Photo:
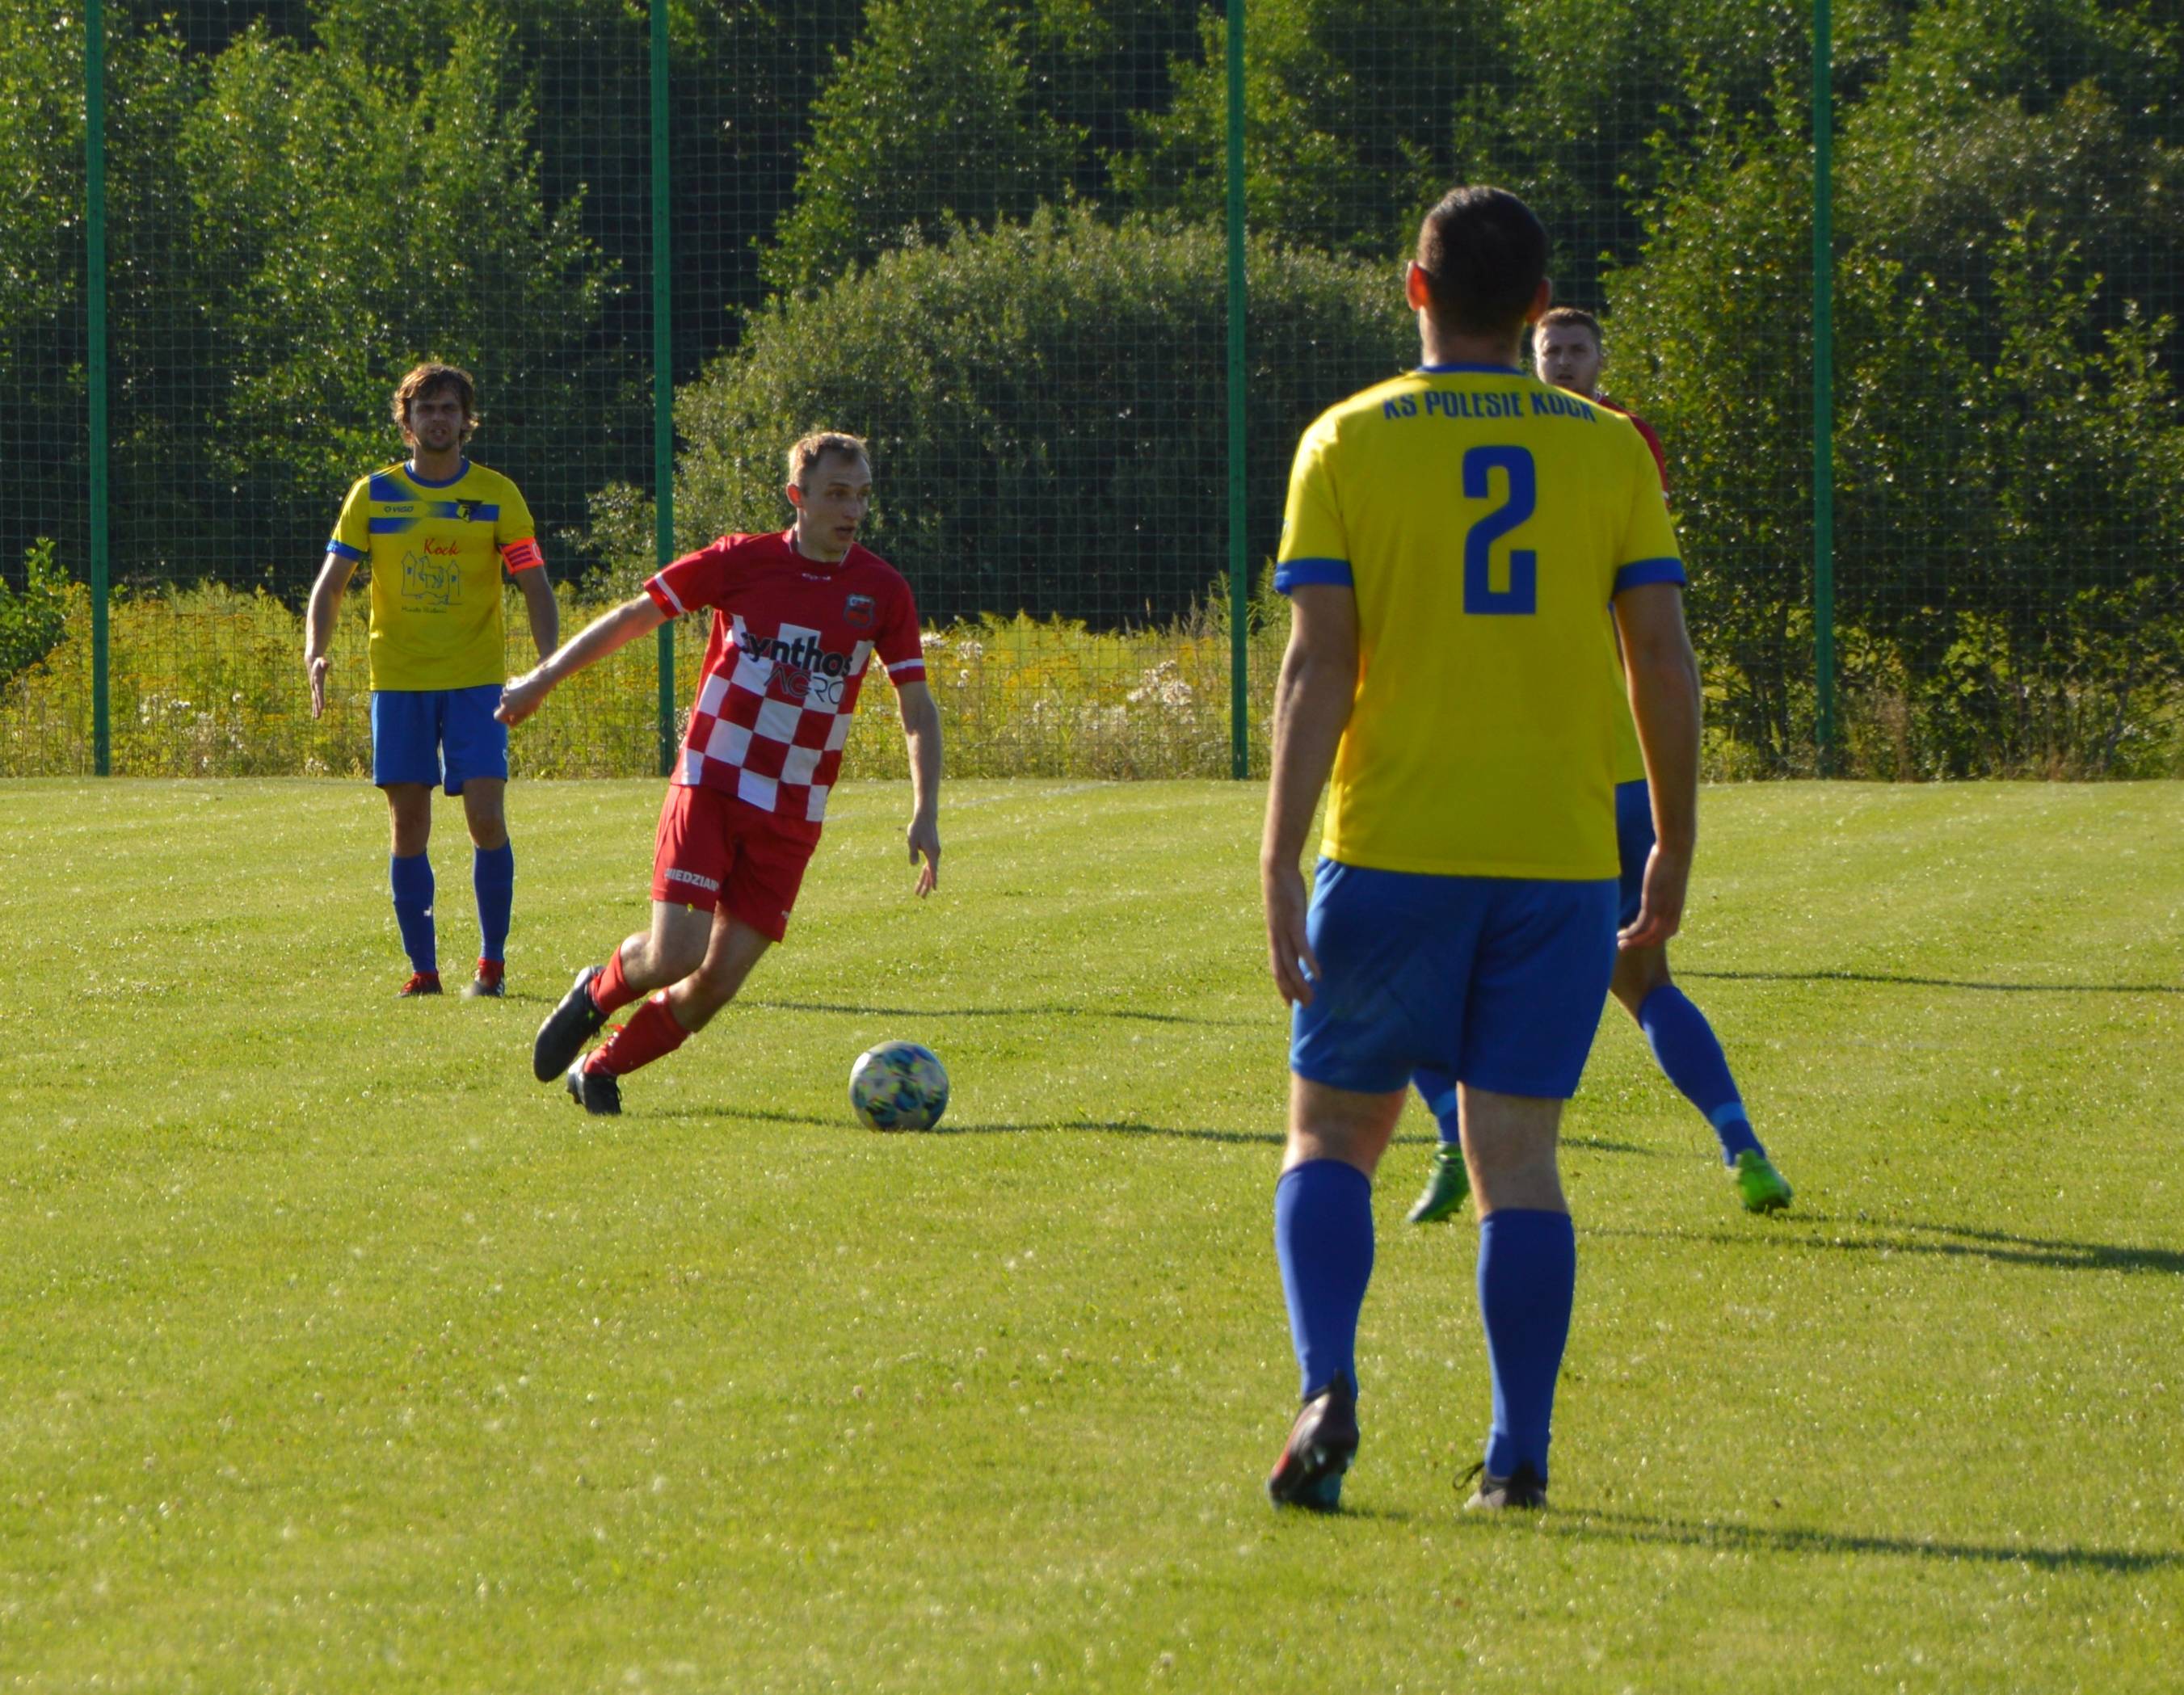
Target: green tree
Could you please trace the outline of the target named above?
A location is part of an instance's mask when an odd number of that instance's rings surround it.
[[[1406,246],[1424,208],[1485,157],[1495,108],[1513,81],[1504,0],[1479,5],[1456,0],[1268,0],[1251,8],[1244,36],[1245,213],[1251,226],[1299,244],[1381,258]],[[1139,149],[1116,162],[1116,178],[1132,204],[1217,220],[1226,195],[1227,34],[1225,20],[1210,9],[1203,16],[1199,57],[1177,66],[1173,109],[1142,114]]]
[[[1032,103],[1022,23],[1000,0],[872,0],[865,32],[817,97],[793,206],[782,220],[764,274],[778,288],[807,288],[842,275],[910,232],[931,240],[954,221],[975,224],[1027,215],[1034,206],[1060,197],[1067,183],[1077,138]]]
[[[769,291],[759,270],[764,248],[794,193],[801,151],[812,130],[812,98],[861,25],[865,0],[800,0],[791,8],[771,0],[675,0],[669,8],[669,215],[673,255],[673,367],[678,381],[694,376],[705,359],[733,340],[739,311],[756,305]],[[577,207],[582,233],[618,276],[647,278],[652,265],[649,8],[629,0],[315,0],[316,34],[392,70],[446,58],[459,31],[483,19],[509,26],[516,76],[538,117],[532,133],[540,191],[549,209]],[[605,304],[604,339],[649,361],[651,350],[650,291],[628,288]],[[636,426],[649,430],[649,409]]]
[[[50,0],[0,0],[0,191],[9,212],[0,222],[0,413],[8,420],[7,494],[0,499],[0,558],[13,566],[41,535],[63,537],[68,553],[80,555],[83,534],[81,388],[83,278],[82,62],[80,20]]]
[[[635,367],[588,343],[612,282],[579,228],[580,205],[545,206],[528,137],[535,118],[504,26],[474,19],[455,32],[444,55],[397,68],[365,56],[343,33],[309,50],[252,30],[214,61],[205,98],[191,114],[181,146],[192,200],[192,249],[212,326],[199,369],[219,373],[201,417],[225,475],[278,527],[251,538],[273,567],[315,560],[332,505],[348,480],[399,450],[386,409],[394,377],[421,357],[447,357],[479,375],[487,419],[479,454],[518,477],[547,527],[580,510],[582,491],[621,467],[602,425],[631,411]]]
[[[1556,237],[1555,277],[1563,297],[1596,304],[1602,265],[1633,262],[1642,235],[1639,213],[1658,188],[1665,166],[1700,144],[1709,125],[1765,116],[1778,80],[1809,64],[1808,8],[1795,0],[1404,0],[1392,6],[1356,0],[1257,0],[1248,14],[1245,47],[1246,214],[1254,227],[1327,248],[1384,257],[1409,246],[1423,209],[1455,181],[1495,181],[1526,197]],[[1140,146],[1115,163],[1130,204],[1218,218],[1225,193],[1226,27],[1209,14],[1198,55],[1177,67],[1174,108],[1139,116]],[[1841,86],[1862,87],[1903,28],[1891,0],[1843,0],[1836,8]]]
[[[873,442],[878,499],[867,538],[911,577],[928,617],[1022,611],[1112,627],[1179,613],[1226,569],[1225,246],[1218,231],[1106,226],[1082,209],[900,249],[810,295],[786,297],[754,318],[744,342],[681,399],[677,423],[690,447],[678,468],[676,510],[683,543],[782,523],[783,449],[800,432],[825,426],[863,432]],[[1275,546],[1290,452],[1298,432],[1329,401],[1331,371],[1346,390],[1392,373],[1416,357],[1415,332],[1383,269],[1295,253],[1255,244],[1251,369],[1251,555],[1262,559]],[[626,492],[604,507],[631,572],[649,555],[643,504]]]
[[[1617,393],[1658,426],[1670,454],[1678,529],[1691,573],[1688,611],[1719,723],[1769,772],[1797,769],[1808,756],[1810,650],[1810,170],[1799,105],[1786,90],[1767,118],[1736,122],[1723,114],[1691,157],[1672,162],[1651,210],[1642,264],[1609,276]]]

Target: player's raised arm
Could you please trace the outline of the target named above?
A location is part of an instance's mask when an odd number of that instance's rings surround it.
[[[641,594],[595,619],[569,642],[549,654],[537,667],[505,684],[497,718],[511,726],[532,715],[557,683],[660,627],[670,615],[648,594]]]
[[[304,661],[310,693],[312,717],[321,717],[326,704],[326,677],[330,666],[331,641],[345,590],[354,569],[354,560],[331,549],[325,557],[320,574],[315,583],[307,612]]]

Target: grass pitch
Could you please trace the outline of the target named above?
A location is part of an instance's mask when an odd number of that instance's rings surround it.
[[[657,783],[516,784],[510,799],[520,879],[508,1001],[400,1003],[379,799],[360,783],[38,783],[0,786],[8,1034],[0,1072],[0,1687],[14,1691],[2122,1690],[2171,1688],[2184,1638],[2184,1234],[2176,1172],[2184,1138],[2184,788],[1775,786],[1714,791],[1679,974],[1715,1023],[1797,1206],[1767,1222],[1736,1212],[1705,1129],[1613,1012],[1566,1129],[1580,1273],[1546,1516],[1484,1524],[1460,1514],[1451,1480],[1477,1452],[1487,1412],[1468,1226],[1406,1227],[1429,1129],[1415,1107],[1379,1185],[1379,1263],[1362,1333],[1364,1447],[1339,1519],[1277,1519],[1260,1493],[1295,1391],[1268,1229],[1284,1086],[1284,1024],[1264,977],[1254,873],[1259,789],[1224,784],[951,786],[940,895],[911,900],[898,786],[844,789],[791,935],[711,1029],[627,1086],[626,1118],[593,1122],[527,1074],[530,1034],[572,971],[641,920]],[[843,1097],[850,1059],[892,1035],[929,1041],[953,1073],[950,1134],[883,1138],[855,1128]],[[476,945],[459,813],[443,802],[435,846],[449,980]]]

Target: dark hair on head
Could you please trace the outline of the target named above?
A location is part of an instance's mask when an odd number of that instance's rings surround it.
[[[1548,244],[1544,226],[1524,203],[1507,191],[1486,186],[1454,188],[1426,215],[1420,229],[1415,260],[1427,279],[1431,318],[1441,329],[1472,335],[1507,335],[1521,327],[1546,275]]]
[[[392,406],[393,418],[406,440],[410,438],[410,409],[414,401],[428,393],[443,388],[451,389],[459,399],[464,421],[460,438],[465,443],[478,424],[474,381],[467,371],[451,365],[430,361],[416,365],[404,376],[393,393]]]
[[[1600,322],[1595,315],[1586,309],[1574,306],[1563,305],[1552,308],[1540,317],[1535,327],[1539,332],[1558,326],[1580,326],[1590,332],[1596,352],[1604,347],[1604,339]]]

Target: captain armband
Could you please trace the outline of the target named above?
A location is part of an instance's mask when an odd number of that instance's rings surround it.
[[[544,560],[535,539],[527,538],[504,545],[499,550],[510,574],[543,566]]]

